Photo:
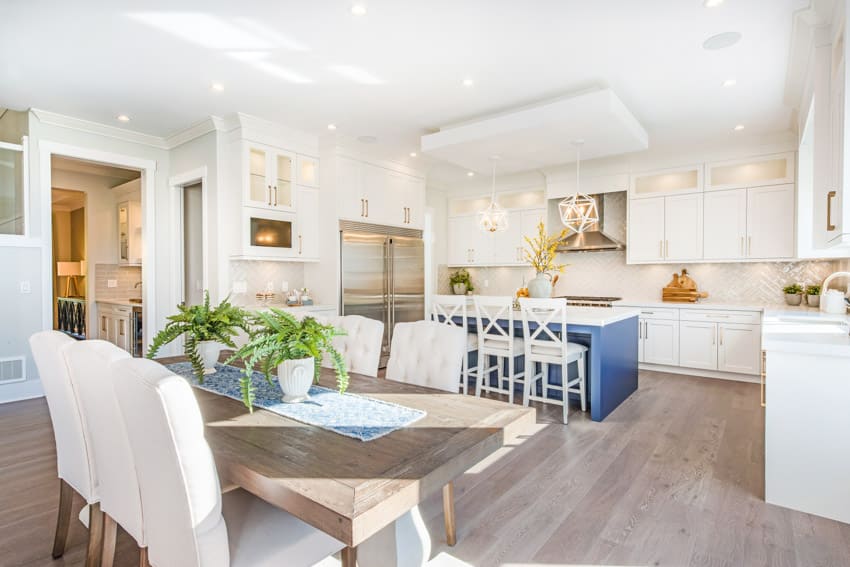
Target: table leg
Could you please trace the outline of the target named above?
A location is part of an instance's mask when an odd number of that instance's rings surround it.
[[[454,546],[456,543],[456,531],[455,518],[454,499],[453,482],[448,482],[443,488],[443,506],[446,536],[446,541],[449,546]]]
[[[357,559],[357,551],[356,547],[346,547],[341,550],[341,567],[356,567]]]

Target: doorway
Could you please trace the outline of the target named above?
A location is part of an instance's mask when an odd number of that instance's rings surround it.
[[[183,285],[183,294],[180,302],[189,305],[196,305],[203,302],[205,285],[204,276],[203,219],[203,200],[202,185],[200,182],[183,187],[182,212],[183,267],[182,271]]]

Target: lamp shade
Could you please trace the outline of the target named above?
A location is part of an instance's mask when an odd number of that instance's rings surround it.
[[[57,276],[81,276],[81,266],[79,261],[72,262],[68,261],[61,261],[57,263]]]

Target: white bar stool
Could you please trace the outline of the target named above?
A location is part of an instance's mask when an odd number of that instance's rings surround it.
[[[516,372],[516,358],[524,354],[524,343],[522,338],[514,336],[514,320],[513,297],[477,296],[473,297],[476,310],[478,337],[478,364],[476,386],[476,395],[480,396],[482,391],[508,394],[509,403],[513,403],[515,382],[523,382],[524,371]],[[497,369],[497,386],[490,385],[490,373]],[[496,365],[485,368],[488,357],[495,357],[497,361]],[[508,372],[505,376],[503,360],[508,360]],[[499,323],[500,319],[507,323],[507,328],[502,327]]]
[[[469,365],[469,355],[478,350],[478,338],[476,333],[469,333],[468,326],[468,297],[461,295],[437,295],[433,297],[432,320],[441,323],[454,327],[460,327],[467,333],[466,352],[464,356],[461,374],[461,387],[463,394],[467,394],[469,378],[478,376],[477,368],[471,369]],[[461,318],[461,323],[456,322],[454,318]]]
[[[523,333],[525,341],[525,363],[527,377],[524,384],[524,405],[528,406],[530,400],[563,405],[563,423],[568,424],[569,393],[579,393],[582,411],[586,411],[586,346],[568,342],[567,337],[566,310],[566,299],[540,299],[520,298],[519,302],[523,320]],[[562,366],[562,385],[549,384],[549,363]],[[577,378],[568,380],[568,364],[577,362]],[[549,390],[562,391],[562,400],[553,399],[548,397]],[[541,395],[536,395],[536,385],[538,380],[542,380]],[[541,369],[539,374],[535,368],[539,362]]]

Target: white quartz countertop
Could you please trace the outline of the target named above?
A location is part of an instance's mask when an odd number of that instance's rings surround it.
[[[641,307],[662,308],[677,308],[698,309],[721,310],[750,311],[764,311],[765,306],[757,303],[743,303],[723,301],[714,301],[709,298],[693,303],[687,302],[666,302],[656,299],[624,299],[614,303],[615,306]]]
[[[614,323],[640,315],[640,310],[629,307],[571,307],[567,306],[567,325],[605,326]]]
[[[96,303],[101,303],[115,305],[135,307],[141,307],[143,303],[139,302],[131,302],[129,298],[124,298],[122,299],[95,299]]]
[[[762,348],[767,351],[778,351],[813,355],[850,358],[850,315],[830,314],[811,309],[802,311],[791,308],[785,309],[767,309],[764,314],[762,332]]]

